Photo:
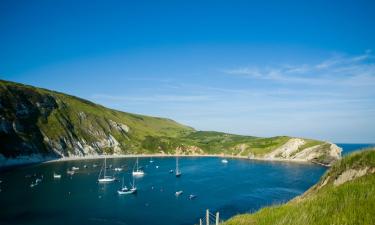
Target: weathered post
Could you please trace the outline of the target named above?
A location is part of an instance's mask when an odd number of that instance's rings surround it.
[[[216,215],[216,225],[219,225],[219,212],[217,212]]]
[[[209,225],[210,223],[209,217],[210,219],[209,209],[207,209],[206,212],[206,225]]]

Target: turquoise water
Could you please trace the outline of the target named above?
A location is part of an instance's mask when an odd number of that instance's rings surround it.
[[[108,184],[98,184],[97,180],[102,160],[93,160],[60,162],[14,168],[0,172],[1,187],[0,198],[0,224],[69,224],[142,225],[191,225],[197,223],[200,217],[203,217],[207,208],[214,212],[219,211],[223,220],[238,213],[251,212],[267,205],[285,202],[302,193],[317,182],[326,169],[317,165],[279,162],[266,162],[234,159],[230,159],[227,165],[221,163],[221,158],[201,158],[180,158],[180,166],[183,173],[179,179],[168,171],[175,168],[175,158],[154,158],[155,163],[150,163],[148,158],[140,159],[140,165],[144,166],[145,176],[136,180],[138,191],[137,195],[119,196],[116,191],[122,186],[120,181]],[[125,170],[121,172],[110,171],[120,180],[124,177],[127,184],[131,181],[131,171],[136,159],[126,159],[107,159],[107,165],[111,164],[115,167],[124,166]],[[365,144],[337,144],[344,149],[343,154],[369,146]],[[74,176],[67,176],[66,171],[74,166],[81,168]],[[31,189],[30,184],[43,175],[43,181]],[[53,172],[62,174],[61,180],[53,180]],[[198,195],[196,199],[188,200],[188,194]],[[175,192],[181,190],[185,193],[176,198]],[[91,167],[94,163],[100,165],[95,168]],[[82,168],[86,164],[88,168]]]
[[[1,184],[0,203],[2,207],[0,211],[0,224],[104,224],[153,225],[196,224],[207,208],[214,212],[219,211],[223,219],[242,212],[250,212],[258,209],[262,206],[284,202],[302,193],[316,182],[324,172],[325,168],[315,165],[291,163],[269,162],[230,159],[227,165],[221,163],[221,158],[180,158],[180,164],[183,175],[178,179],[168,171],[175,168],[175,158],[154,158],[155,163],[150,163],[148,158],[140,159],[140,165],[144,165],[145,176],[136,180],[138,191],[137,195],[119,196],[116,191],[121,185],[120,181],[108,184],[97,184],[100,167],[92,168],[93,163],[102,164],[102,160],[95,160],[60,162],[16,168],[0,173]],[[111,164],[115,167],[125,165],[126,171],[114,173],[120,180],[124,175],[127,184],[131,179],[131,169],[134,164],[135,159],[107,159],[107,165]],[[81,167],[79,171],[71,177],[66,174],[66,170],[73,166]],[[44,177],[40,184],[31,189],[30,184],[38,177]],[[53,180],[53,172],[62,173],[62,180]],[[198,196],[192,200],[187,199],[190,193]],[[177,198],[175,192],[181,190],[185,192]],[[84,164],[88,165],[87,169],[83,168]]]

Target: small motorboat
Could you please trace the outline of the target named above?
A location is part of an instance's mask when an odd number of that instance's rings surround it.
[[[159,167],[158,165],[154,167],[156,167],[157,170]]]
[[[197,198],[197,196],[192,194],[190,194],[189,197],[190,200]]]
[[[37,178],[34,183],[33,181],[30,185],[31,189],[32,188],[40,184],[42,180],[41,178]]]
[[[74,167],[70,168],[74,171],[79,170],[79,167],[72,166]]]
[[[85,168],[87,168],[87,165],[82,166]]]
[[[93,164],[92,167],[95,168],[97,167],[97,164]]]
[[[124,169],[120,167],[116,167],[115,169],[114,167],[114,171],[122,171]]]
[[[72,170],[68,170],[67,173],[69,175],[74,175],[75,173],[76,172]]]
[[[181,195],[182,193],[183,195],[183,191],[181,189],[179,192],[178,190],[175,194],[177,197]]]
[[[61,178],[61,174],[58,174],[54,173],[53,176],[54,179],[60,179]]]
[[[174,171],[175,170],[170,170],[169,173],[173,173]]]
[[[228,160],[226,159],[222,159],[221,162],[225,164],[229,163],[228,162]]]

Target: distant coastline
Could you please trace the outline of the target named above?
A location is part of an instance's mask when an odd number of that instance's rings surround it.
[[[317,163],[305,160],[297,159],[292,159],[270,158],[250,157],[242,156],[218,154],[195,154],[189,155],[155,154],[138,154],[140,155],[132,154],[124,154],[122,155],[103,155],[81,156],[63,157],[59,158],[51,157],[45,157],[38,155],[32,155],[28,157],[22,156],[17,158],[9,159],[0,159],[0,168],[4,168],[20,166],[32,164],[43,163],[50,163],[70,161],[93,160],[107,158],[137,158],[135,157],[144,158],[152,157],[159,158],[169,158],[178,156],[179,157],[185,157],[189,158],[194,157],[211,157],[231,159],[242,159],[259,161],[270,162],[287,162],[307,164],[317,164],[322,166],[329,167],[326,165]]]
[[[183,155],[161,154],[141,154],[137,155],[133,154],[128,154],[130,155],[98,155],[94,156],[76,157],[67,157],[49,160],[47,161],[42,162],[45,163],[49,163],[69,161],[91,160],[107,158],[137,158],[135,157],[144,158],[154,157],[157,158],[163,158],[184,157],[188,158],[199,157],[211,157],[231,159],[242,159],[259,161],[272,162],[288,162],[308,164],[316,164],[327,167],[327,165],[316,163],[310,161],[298,159],[291,159],[269,158],[251,157],[241,156],[237,156],[218,154],[205,154]]]

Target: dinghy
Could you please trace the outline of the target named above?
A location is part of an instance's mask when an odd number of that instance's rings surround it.
[[[53,176],[54,179],[60,179],[61,178],[61,174],[58,174],[54,173]]]
[[[191,194],[190,194],[189,197],[190,200],[194,199],[198,196]]]

